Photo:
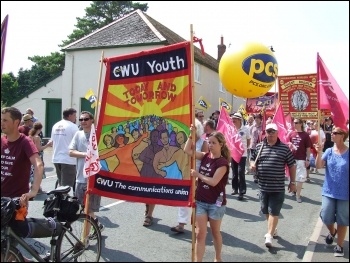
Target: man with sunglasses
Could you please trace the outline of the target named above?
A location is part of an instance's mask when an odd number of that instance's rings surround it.
[[[79,119],[80,125],[82,130],[76,132],[69,146],[69,156],[76,158],[76,163],[77,167],[76,172],[76,186],[75,195],[78,199],[81,204],[85,204],[85,194],[87,190],[87,178],[84,177],[84,170],[85,158],[87,154],[87,150],[89,142],[92,125],[94,121],[94,115],[90,112],[86,111],[82,111]],[[89,207],[88,214],[93,218],[94,218],[99,227],[101,233],[105,228],[103,224],[101,224],[95,214],[95,213],[99,211],[101,200],[101,196],[96,194],[89,194]],[[95,233],[91,233],[89,237],[91,239],[95,239],[98,235]]]
[[[51,135],[51,140],[53,144],[53,149],[52,162],[54,165],[56,170],[58,182],[58,186],[64,186],[68,185],[72,187],[73,191],[75,187],[76,167],[76,159],[69,156],[69,145],[75,134],[79,130],[76,124],[76,110],[73,108],[68,108],[63,111],[63,119],[53,125]]]
[[[288,191],[291,192],[296,190],[295,180],[296,170],[296,163],[293,155],[289,147],[278,138],[278,128],[276,124],[272,123],[266,125],[266,138],[256,146],[256,151],[252,152],[250,160],[250,168],[257,173],[259,188],[259,196],[262,214],[265,214],[268,224],[268,231],[265,236],[265,246],[271,249],[273,237],[277,236],[277,226],[280,212],[284,202],[285,196],[285,166],[288,165],[290,176],[290,182],[288,186]]]

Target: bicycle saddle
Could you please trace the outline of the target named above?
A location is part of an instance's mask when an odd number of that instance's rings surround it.
[[[67,185],[68,186],[60,186],[55,189],[50,191],[47,193],[48,195],[53,194],[59,193],[63,194],[67,194],[71,189],[71,187]]]

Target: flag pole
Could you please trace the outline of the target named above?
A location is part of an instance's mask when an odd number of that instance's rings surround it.
[[[190,83],[192,91],[192,102],[191,100],[192,106],[191,117],[192,123],[194,126],[195,122],[195,114],[194,116],[195,109],[194,98],[195,94],[194,81],[194,45],[193,41],[194,39],[193,26],[194,25],[190,24],[190,46],[191,68],[191,75],[190,79],[191,83]],[[195,206],[195,194],[196,186],[194,177],[191,177],[191,186],[192,192],[191,190],[192,195],[191,197],[192,203],[191,201],[192,211],[191,219],[192,223],[192,246],[191,261],[195,263],[195,239],[196,241],[195,228],[196,213]],[[193,170],[194,168],[195,170],[194,165],[196,161],[195,157],[196,151],[194,140],[195,136],[195,131],[196,130],[192,129],[191,134],[192,138],[193,138],[191,147],[192,149],[192,160],[191,164]]]
[[[96,123],[98,110],[99,106],[99,102],[98,104],[99,99],[100,87],[102,75],[102,70],[104,55],[104,51],[101,52],[100,68],[99,73],[98,82],[97,99],[96,97],[97,103],[95,109],[94,119],[94,123]],[[89,175],[87,182],[86,203],[85,201],[85,214],[88,214],[89,208],[89,187],[90,176]],[[91,163],[91,159],[90,157],[89,162],[90,162],[89,166],[90,168]],[[90,169],[89,172],[90,174]],[[90,141],[89,143],[91,143]],[[91,134],[91,131],[90,132]]]
[[[5,53],[6,39],[7,31],[8,21],[9,15],[6,15],[1,25],[1,83],[2,81],[2,72],[4,59]]]

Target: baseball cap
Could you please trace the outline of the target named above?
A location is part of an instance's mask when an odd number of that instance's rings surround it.
[[[28,114],[25,114],[23,117],[23,121],[25,121],[33,119],[32,115]]]
[[[232,117],[233,118],[239,119],[242,120],[242,115],[238,112],[237,112],[233,114]]]
[[[276,124],[275,123],[271,123],[266,125],[266,130],[272,129],[278,131],[278,128]]]

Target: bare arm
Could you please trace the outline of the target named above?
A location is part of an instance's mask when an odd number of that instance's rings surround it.
[[[28,200],[36,196],[38,191],[39,190],[42,179],[44,168],[42,161],[38,153],[34,153],[30,158],[30,161],[31,163],[34,167],[34,177],[32,186],[29,192],[30,193],[25,194]]]
[[[213,177],[208,177],[201,174],[195,170],[193,169],[191,169],[191,176],[198,178],[207,184],[213,186],[213,187],[217,185],[223,177],[225,174],[227,170],[227,167],[225,166],[220,166],[215,172]]]
[[[192,156],[193,153],[192,144],[194,148],[195,145],[193,143],[192,138],[189,137],[187,141],[186,142],[184,149],[184,152],[189,155]],[[196,151],[195,154],[196,159],[201,160],[205,154],[207,152],[200,152]]]
[[[72,157],[81,158],[85,158],[87,153],[85,152],[81,152],[77,150],[71,149],[69,151],[69,156]]]
[[[323,149],[323,143],[322,145],[316,144],[314,146],[317,152],[316,158],[315,162],[317,170],[318,169],[320,169],[324,167],[326,163],[321,157],[322,157]]]

